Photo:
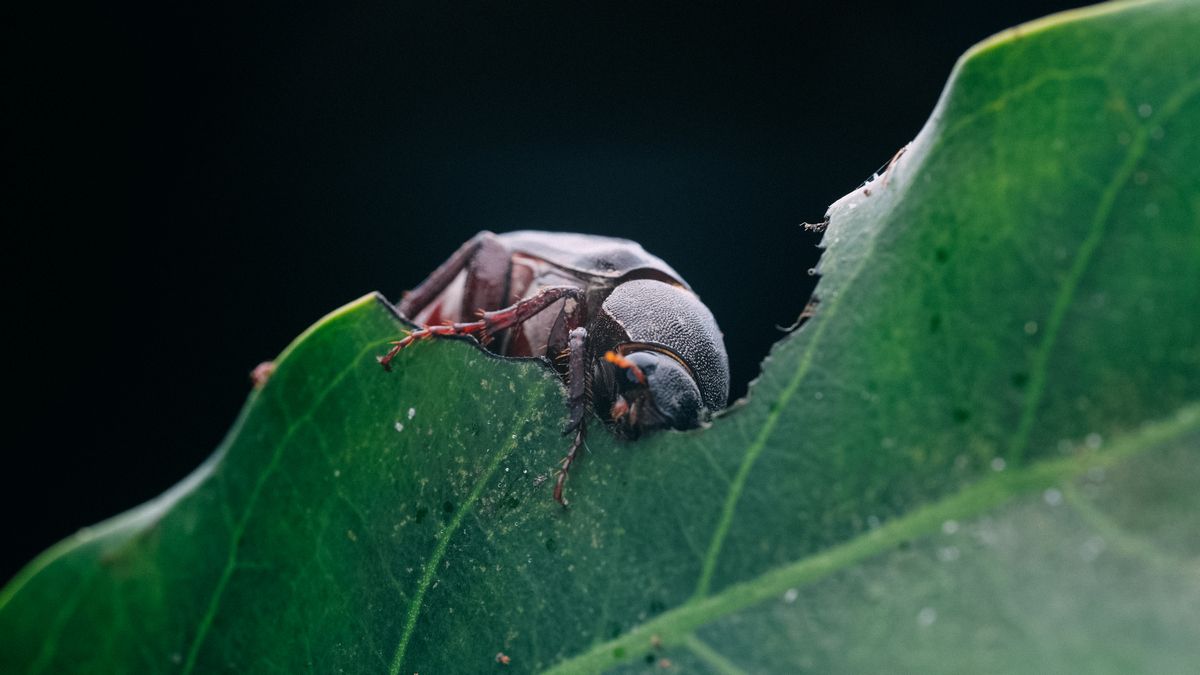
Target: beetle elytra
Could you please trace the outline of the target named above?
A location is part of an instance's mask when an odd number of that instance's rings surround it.
[[[562,505],[564,484],[585,438],[589,408],[620,437],[633,439],[650,430],[662,428],[689,429],[702,425],[710,413],[725,408],[729,390],[729,367],[723,337],[710,311],[672,268],[633,241],[592,235],[530,231],[495,234],[484,230],[467,242],[399,303],[399,313],[419,326],[378,359],[386,369],[399,352],[417,340],[438,336],[473,336],[495,354],[546,358],[567,381],[569,415],[566,432],[574,438],[561,464],[553,495]]]

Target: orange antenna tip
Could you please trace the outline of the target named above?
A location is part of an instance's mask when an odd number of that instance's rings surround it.
[[[611,351],[607,351],[604,357],[606,361],[633,373],[638,382],[644,385],[646,384],[646,379],[644,373],[631,361],[618,353]]]

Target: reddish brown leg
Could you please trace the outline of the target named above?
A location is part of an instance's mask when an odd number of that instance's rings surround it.
[[[585,424],[580,424],[575,433],[575,437],[567,454],[560,462],[560,467],[553,495],[555,500],[565,507],[568,503],[563,494],[565,484],[570,469],[577,456],[579,449],[583,446],[585,435]]]
[[[586,416],[590,401],[590,387],[586,345],[587,333],[586,328],[576,327],[569,334],[568,346],[570,359],[568,368],[569,420],[566,433],[575,432],[575,437],[567,454],[560,462],[560,468],[554,491],[554,499],[564,506],[568,504],[563,495],[564,487],[571,467],[586,436]]]
[[[458,249],[417,287],[405,293],[398,306],[401,314],[409,318],[415,318],[419,312],[445,290],[461,271],[465,270],[481,248],[487,245],[499,245],[495,234],[489,231],[481,231]]]
[[[390,369],[390,362],[400,351],[414,342],[436,335],[450,336],[457,335],[474,335],[482,342],[487,340],[490,334],[521,324],[564,298],[572,298],[581,305],[585,299],[584,292],[577,287],[547,287],[535,295],[506,308],[482,313],[479,321],[429,326],[410,332],[406,337],[392,343],[393,347],[388,353],[377,358],[385,369]]]

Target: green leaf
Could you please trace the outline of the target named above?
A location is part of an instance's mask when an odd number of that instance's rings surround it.
[[[160,499],[62,542],[32,563],[0,593],[0,672],[423,672],[656,670],[667,664],[695,672],[882,671],[921,672],[1182,672],[1200,660],[1194,631],[1200,620],[1200,324],[1200,5],[1183,1],[1106,5],[1025,25],[977,46],[961,61],[928,125],[890,170],[832,206],[815,319],[775,347],[749,397],[706,429],[622,444],[596,429],[567,489],[573,505],[565,512],[550,497],[552,470],[564,449],[565,396],[555,377],[539,363],[498,360],[463,342],[432,342],[404,352],[390,375],[373,361],[402,327],[383,301],[370,295],[323,319],[285,351],[268,386],[252,395],[227,440],[210,461]]]

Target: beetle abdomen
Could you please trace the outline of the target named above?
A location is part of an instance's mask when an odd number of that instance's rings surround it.
[[[712,412],[726,407],[729,389],[729,367],[722,334],[712,314],[694,293],[681,287],[653,280],[640,279],[619,284],[603,303],[603,312],[623,328],[630,341],[665,347],[676,354],[691,371],[699,386],[704,405]]]

